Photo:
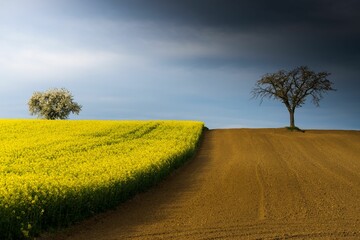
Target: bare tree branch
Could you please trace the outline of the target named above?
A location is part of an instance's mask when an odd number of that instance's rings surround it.
[[[331,74],[327,72],[322,72],[316,73],[308,68],[307,66],[300,66],[288,72],[284,70],[281,70],[275,73],[266,73],[261,79],[257,81],[254,88],[251,92],[253,98],[260,98],[261,100],[260,105],[264,98],[277,99],[282,101],[286,106],[290,114],[291,118],[294,118],[295,109],[302,106],[306,102],[306,97],[310,95],[315,106],[319,106],[319,101],[323,98],[323,94],[329,91],[333,91],[337,90],[332,87],[333,83],[326,78]],[[294,123],[294,119],[290,120],[292,126]]]

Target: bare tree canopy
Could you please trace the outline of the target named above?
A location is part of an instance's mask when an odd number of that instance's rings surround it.
[[[29,109],[31,115],[36,115],[43,118],[52,120],[57,119],[67,119],[70,113],[78,114],[81,110],[82,106],[77,103],[73,101],[73,96],[68,90],[63,88],[59,89],[55,88],[44,92],[34,92],[28,103]]]
[[[301,66],[289,71],[281,70],[275,73],[269,73],[264,75],[261,79],[257,81],[253,90],[252,91],[253,98],[261,98],[261,103],[264,98],[272,98],[280,101],[286,105],[290,115],[290,127],[295,128],[294,114],[296,108],[300,107],[306,102],[306,97],[310,95],[312,98],[312,102],[317,106],[319,106],[319,101],[323,98],[323,94],[331,90],[335,90],[331,81],[326,78],[331,74],[327,72],[320,72],[316,73],[308,68],[307,66]]]

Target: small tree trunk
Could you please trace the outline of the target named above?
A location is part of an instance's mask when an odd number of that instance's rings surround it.
[[[294,112],[293,110],[289,110],[290,116],[290,128],[295,128]]]

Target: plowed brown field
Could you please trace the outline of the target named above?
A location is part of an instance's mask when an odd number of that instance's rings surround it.
[[[197,156],[159,185],[121,205],[115,210],[94,217],[53,236],[48,236],[49,239],[81,239],[85,240],[114,239],[340,239],[360,239],[360,131],[322,131],[290,132],[284,129],[232,129],[230,130],[214,130],[206,132]]]

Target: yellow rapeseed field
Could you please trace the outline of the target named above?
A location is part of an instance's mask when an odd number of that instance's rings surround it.
[[[133,194],[146,188],[164,177],[173,169],[180,165],[194,153],[202,131],[203,123],[194,121],[90,121],[10,120],[0,120],[0,239],[8,239],[31,238],[46,229],[67,225],[92,214],[113,207]]]

